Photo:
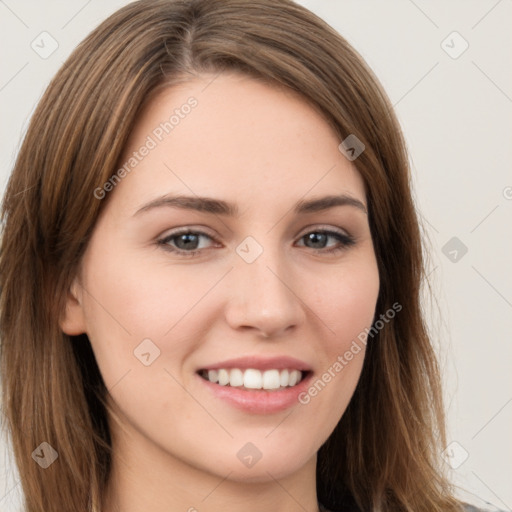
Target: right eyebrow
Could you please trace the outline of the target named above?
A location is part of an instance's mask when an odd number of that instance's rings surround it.
[[[224,201],[207,197],[191,196],[174,196],[164,195],[150,201],[141,207],[134,215],[159,207],[174,207],[199,211],[218,215],[237,216],[239,215],[238,207],[234,204]]]

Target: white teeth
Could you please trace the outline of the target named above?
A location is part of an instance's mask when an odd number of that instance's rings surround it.
[[[262,373],[258,370],[253,369],[249,369],[244,372],[243,382],[245,388],[252,389],[262,389]]]
[[[224,369],[219,369],[218,372],[218,381],[219,385],[224,386],[229,384],[230,378],[228,371]]]
[[[280,387],[280,375],[278,370],[268,370],[263,373],[263,389],[276,389]]]
[[[237,387],[245,385],[244,384],[244,377],[243,372],[239,369],[231,369],[230,374],[230,380],[229,385],[233,387]]]
[[[292,387],[299,383],[302,379],[303,375],[301,371],[293,369],[291,370],[286,369],[282,370],[273,369],[262,371],[255,369],[249,369],[243,370],[236,368],[231,369],[226,369],[210,370],[202,372],[203,376],[213,383],[217,383],[223,386],[240,387],[244,387],[248,389],[257,389],[274,390],[283,387]]]
[[[293,386],[300,381],[301,375],[301,373],[297,370],[293,370],[292,372],[291,370],[289,377],[289,381],[288,385],[291,386]]]

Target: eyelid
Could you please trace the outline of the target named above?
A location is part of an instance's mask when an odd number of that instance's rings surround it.
[[[210,228],[202,225],[186,225],[164,231],[156,240],[157,244],[162,246],[172,252],[191,255],[194,251],[198,253],[206,250],[207,249],[218,247],[222,245],[217,236]],[[211,241],[211,247],[198,249],[189,251],[184,251],[177,248],[168,243],[168,240],[184,234],[188,234],[190,233],[209,238]]]
[[[324,224],[312,224],[305,227],[301,230],[297,236],[297,238],[300,238],[311,232],[317,231],[321,231],[334,232],[340,235],[345,236],[349,238],[354,238],[351,233],[350,233],[345,229],[336,226]]]
[[[171,236],[177,236],[181,234],[190,232],[207,235],[215,239],[215,236],[210,228],[202,225],[184,225],[186,226],[175,227],[177,228],[168,229],[162,232],[158,237],[160,239],[167,238]]]

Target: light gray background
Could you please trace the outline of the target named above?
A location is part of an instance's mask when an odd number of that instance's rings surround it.
[[[512,2],[508,0],[388,0],[301,0],[303,4],[325,19],[352,43],[378,75],[395,106],[409,146],[418,205],[431,246],[430,270],[440,311],[425,303],[443,367],[449,428],[448,464],[453,467],[453,481],[465,490],[462,497],[481,505],[483,499],[503,510],[512,510],[512,388],[511,383],[512,281],[510,269],[512,258],[512,172],[512,77],[509,64],[512,60]],[[74,47],[89,31],[127,1],[74,1],[0,0],[0,189],[2,193],[30,115],[48,83]],[[4,441],[0,445],[0,510],[8,512],[20,511],[20,484]],[[31,47],[32,42],[40,44],[41,33],[46,30],[58,43],[57,51],[43,59]],[[444,246],[456,236],[455,246]],[[464,47],[470,45],[464,53],[453,59]],[[461,243],[468,249],[462,256]]]

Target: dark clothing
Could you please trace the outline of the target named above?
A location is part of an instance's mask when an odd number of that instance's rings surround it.
[[[463,504],[465,512],[489,512],[484,509],[479,508],[469,504]],[[339,510],[339,512],[352,512],[352,511],[356,512],[360,512],[359,509],[355,508],[348,508],[344,507],[344,508]],[[319,505],[320,512],[338,512],[333,510],[333,511],[326,509],[320,502]]]

